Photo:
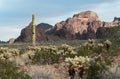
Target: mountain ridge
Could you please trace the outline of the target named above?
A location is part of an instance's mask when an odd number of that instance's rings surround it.
[[[59,22],[55,24],[54,28],[53,28],[47,32],[49,34],[50,33],[56,36],[59,36],[61,38],[72,39],[70,38],[75,39],[79,39],[77,38],[81,39],[96,38],[97,38],[96,35],[97,29],[101,27],[105,27],[107,28],[115,26],[119,26],[120,24],[120,20],[119,22],[117,17],[114,18],[113,22],[107,22],[101,21],[96,13],[92,11],[85,11],[74,15],[73,16],[72,18],[69,18],[64,21]],[[87,35],[85,36],[82,35]]]
[[[98,15],[95,12],[91,11],[83,11],[85,12],[81,12],[77,14],[74,14],[72,18],[69,18],[64,21],[59,22],[55,24],[55,26],[50,25],[45,23],[39,24],[35,27],[37,27],[36,32],[37,30],[36,39],[37,41],[46,40],[47,40],[47,41],[56,39],[56,37],[59,37],[61,39],[65,39],[69,40],[69,39],[71,40],[78,39],[82,40],[80,39],[87,39],[92,38],[94,39],[99,38],[97,39],[102,38],[99,36],[103,36],[101,34],[103,30],[104,29],[100,30],[100,28],[106,27],[105,28],[115,27],[113,26],[119,26],[120,24],[120,19],[118,17],[114,17],[114,20],[111,22],[105,22],[100,20]],[[21,35],[14,41],[18,42],[20,41],[23,42],[30,42],[31,40],[31,25],[29,24],[28,26],[24,28],[21,32]]]

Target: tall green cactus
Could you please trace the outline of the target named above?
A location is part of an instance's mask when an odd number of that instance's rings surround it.
[[[32,14],[32,45],[35,46],[36,44],[36,29],[35,20],[35,16],[36,15]]]

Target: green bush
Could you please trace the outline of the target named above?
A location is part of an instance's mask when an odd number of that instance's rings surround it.
[[[11,63],[12,62],[0,60],[0,79],[31,79],[31,77],[25,72],[20,70]]]
[[[40,52],[36,52],[33,58],[32,57],[33,63],[44,64],[49,64],[58,63],[59,59],[59,55],[57,54],[52,53],[48,51],[38,51]]]
[[[55,46],[50,46],[52,45],[48,46],[41,46],[40,49],[42,49],[34,52],[36,52],[33,58],[32,59],[34,63],[45,64],[49,64],[58,63],[64,61],[65,57],[74,57],[77,53],[76,51],[75,53],[75,48],[71,46],[64,44],[63,45],[59,47]]]
[[[104,54],[100,54],[98,55],[97,55],[93,57],[92,58],[91,62],[90,63],[89,68],[87,72],[87,79],[102,79],[103,75],[104,73],[105,75],[106,70],[107,72],[112,63],[112,59],[106,55]]]

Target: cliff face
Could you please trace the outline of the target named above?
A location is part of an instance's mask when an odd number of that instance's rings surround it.
[[[38,24],[36,27],[36,41],[38,41],[38,42],[42,40],[49,40],[49,37],[45,34],[46,30],[52,28],[50,27],[54,27],[50,25],[45,23],[41,23],[43,24]],[[32,39],[31,35],[32,37],[32,31],[31,30],[32,24],[31,23],[23,29],[22,30],[20,36],[14,41],[17,42],[31,42],[31,37]]]
[[[55,26],[56,31],[60,31],[58,30],[65,28],[65,30],[69,31],[70,33],[74,35],[74,34],[79,32],[82,33],[85,29],[87,31],[88,26],[93,26],[94,29],[100,26],[102,26],[101,22],[98,17],[96,13],[91,11],[85,11],[87,12],[82,12],[78,14],[76,14],[72,17],[74,18],[69,18],[65,21],[63,21],[59,23],[58,22]]]

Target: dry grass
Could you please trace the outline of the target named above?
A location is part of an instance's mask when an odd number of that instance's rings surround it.
[[[66,72],[64,67],[61,66],[60,68],[60,65],[31,65],[29,66],[24,66],[23,69],[29,72],[29,73],[32,78],[33,79],[69,79],[67,72]]]
[[[110,68],[109,71],[108,71],[104,74],[102,75],[102,79],[120,79],[120,62],[119,64],[115,63],[117,64],[113,64]]]

